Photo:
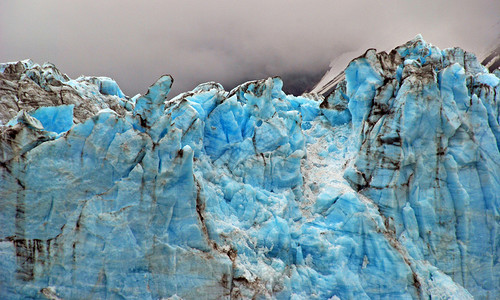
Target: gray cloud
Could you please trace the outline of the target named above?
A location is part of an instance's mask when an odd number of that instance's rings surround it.
[[[143,93],[161,74],[172,74],[175,80],[173,94],[188,90],[203,82],[219,81],[228,89],[245,80],[281,75],[295,82],[315,80],[328,66],[331,60],[345,52],[361,53],[370,46],[385,51],[403,43],[421,33],[427,41],[441,48],[459,46],[476,53],[481,53],[498,42],[500,30],[500,2],[492,0],[470,1],[460,0],[438,1],[398,1],[394,0],[378,1],[293,1],[257,1],[143,1],[114,0],[100,1],[62,0],[22,1],[3,1],[0,5],[0,62],[30,58],[40,63],[50,60],[73,79],[81,74],[110,76],[118,82],[126,94]]]

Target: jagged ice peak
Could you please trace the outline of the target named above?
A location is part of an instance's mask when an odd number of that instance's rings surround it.
[[[282,90],[283,83],[279,77],[247,82],[227,92],[220,84],[209,82],[168,100],[173,78],[165,74],[143,94],[127,98],[112,78],[83,76],[72,80],[51,64],[38,65],[28,60],[0,65],[0,297],[10,299],[124,298],[129,299],[325,299],[415,298],[496,299],[500,296],[499,228],[500,218],[500,71],[483,67],[474,55],[459,48],[441,50],[418,37],[388,53],[369,50],[349,63],[341,78],[323,94],[286,95]]]

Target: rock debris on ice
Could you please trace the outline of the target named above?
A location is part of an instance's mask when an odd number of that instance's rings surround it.
[[[500,295],[500,212],[500,72],[489,73],[472,54],[458,48],[441,50],[418,37],[388,53],[370,50],[347,65],[345,76],[328,95],[305,94],[297,97],[283,93],[281,78],[271,78],[245,83],[228,92],[218,83],[206,83],[166,101],[173,79],[165,74],[145,94],[127,98],[113,80],[102,76],[70,79],[51,64],[38,65],[28,60],[0,65],[0,297],[10,299],[124,298],[129,299],[348,299],[473,298],[498,299]]]

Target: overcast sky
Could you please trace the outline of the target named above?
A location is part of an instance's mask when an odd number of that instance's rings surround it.
[[[214,81],[222,83],[227,91],[243,81],[277,75],[293,81],[302,78],[316,78],[326,71],[332,60],[347,52],[362,54],[366,48],[372,47],[382,50],[388,50],[413,38],[416,34],[421,33],[425,40],[441,48],[458,46],[479,54],[487,50],[500,40],[500,0],[451,0],[445,1],[433,0],[335,1],[329,0],[307,1],[262,1],[258,0],[246,1],[227,0],[209,1],[144,1],[110,0],[97,1],[63,0],[28,1],[22,0],[1,0],[0,5],[0,62],[13,61],[30,58],[39,63],[50,61],[73,79],[82,74],[113,77],[129,97],[144,92],[161,74],[171,74],[174,78],[174,93],[190,90],[201,82]]]

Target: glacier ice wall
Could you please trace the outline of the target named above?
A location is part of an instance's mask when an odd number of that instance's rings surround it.
[[[164,75],[143,95],[127,98],[113,80],[103,77],[82,77],[72,80],[49,64],[40,66],[29,61],[0,65],[0,230],[0,295],[4,298],[64,298],[188,299],[249,298],[263,299],[396,298],[496,298],[500,297],[499,242],[500,172],[499,73],[490,74],[471,54],[458,48],[440,50],[418,37],[388,54],[370,50],[349,64],[344,79],[327,98],[310,93],[300,96],[284,95],[280,78],[248,82],[228,92],[218,83],[206,83],[166,101],[173,79]]]

